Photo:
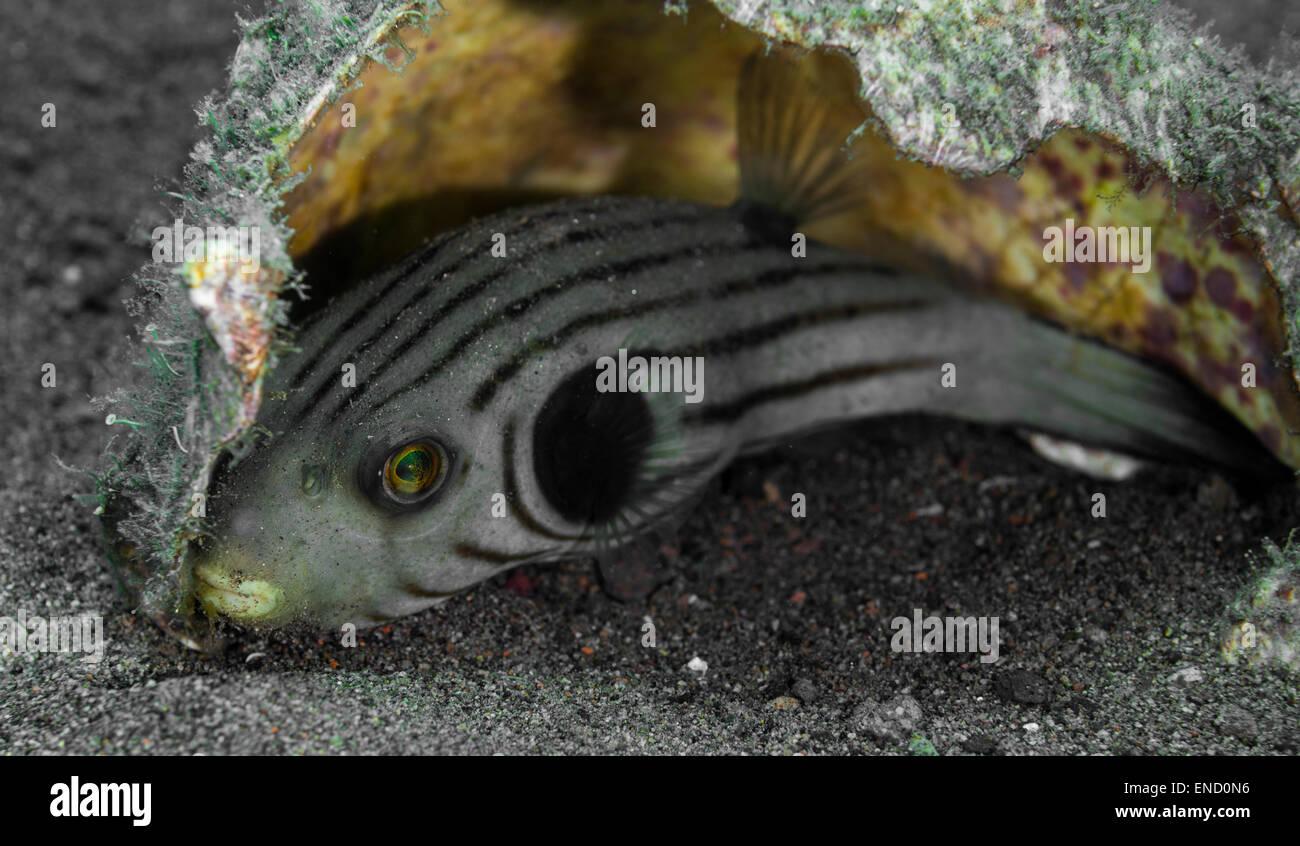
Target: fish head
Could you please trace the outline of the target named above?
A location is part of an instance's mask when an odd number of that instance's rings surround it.
[[[218,469],[207,505],[208,528],[192,560],[194,592],[205,612],[251,627],[276,627],[298,620],[326,629],[352,623],[361,628],[417,612],[516,564],[559,554],[568,546],[558,538],[533,537],[520,527],[518,498],[532,496],[532,474],[512,469],[522,450],[514,437],[505,437],[490,421],[431,415],[426,411],[368,420],[343,419],[336,424],[300,425],[259,441],[249,454]],[[277,414],[267,420],[274,432]]]

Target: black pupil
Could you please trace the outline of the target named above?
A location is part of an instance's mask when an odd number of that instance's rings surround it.
[[[417,483],[427,474],[429,459],[424,450],[417,449],[410,452],[399,462],[397,469],[397,475],[404,481],[411,483]]]

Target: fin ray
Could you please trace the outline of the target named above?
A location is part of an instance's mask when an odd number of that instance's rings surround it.
[[[870,185],[864,164],[851,156],[846,147],[864,119],[851,86],[834,84],[814,54],[799,55],[789,48],[775,48],[767,54],[753,53],[742,66],[737,98],[737,127],[740,168],[740,203],[759,205],[800,222],[831,216],[855,207]]]

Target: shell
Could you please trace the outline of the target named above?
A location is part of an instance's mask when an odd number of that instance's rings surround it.
[[[722,205],[736,197],[735,90],[741,60],[773,39],[810,47],[806,75],[861,127],[849,142],[872,176],[873,190],[858,209],[809,228],[809,235],[963,281],[1092,337],[1178,368],[1240,418],[1285,463],[1300,468],[1300,396],[1288,347],[1298,333],[1295,277],[1300,266],[1300,100],[1295,79],[1270,79],[1191,31],[1177,12],[1118,22],[1089,3],[1064,3],[1050,15],[1040,4],[961,0],[943,4],[892,2],[875,10],[854,2],[527,2],[512,0],[435,3],[386,1],[358,13],[360,3],[308,2],[246,25],[226,97],[203,104],[213,134],[195,150],[182,212],[188,224],[235,220],[262,229],[261,271],[246,275],[219,261],[183,268],[184,286],[166,266],[146,266],[138,276],[159,298],[148,309],[153,337],[158,365],[114,414],[136,422],[110,450],[118,460],[100,479],[106,531],[118,570],[146,610],[185,642],[202,646],[206,635],[192,614],[185,560],[187,542],[202,530],[201,499],[218,453],[241,442],[254,423],[264,375],[287,350],[284,331],[304,275],[316,302],[401,255],[424,239],[478,215],[516,204],[575,193],[661,194]],[[1149,273],[1136,274],[1123,264],[1044,262],[1045,230],[1070,218],[1078,226],[1150,226],[1155,254]],[[643,105],[655,104],[656,126],[642,126]],[[1256,388],[1242,386],[1245,364],[1254,366]]]

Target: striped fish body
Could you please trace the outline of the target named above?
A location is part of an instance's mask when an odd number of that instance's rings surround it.
[[[934,280],[905,276],[859,255],[813,242],[796,258],[788,231],[740,211],[650,198],[596,198],[569,201],[485,219],[432,245],[324,309],[299,337],[301,352],[271,376],[261,423],[274,435],[220,477],[209,503],[214,528],[194,566],[198,593],[208,610],[251,623],[372,624],[418,611],[512,565],[610,551],[672,513],[740,451],[843,420],[906,411],[928,411],[975,420],[1019,423],[1131,448],[1216,443],[1218,431],[1192,413],[1184,385],[1126,356],[1070,337],[999,304],[971,299]],[[598,361],[621,353],[703,361],[697,403],[682,392],[601,392]],[[397,501],[386,489],[385,468],[409,444],[430,444],[436,449],[437,486],[414,502]],[[1111,405],[1100,414],[1087,411],[1098,389]]]
[[[195,568],[199,594],[209,608],[240,619],[280,622],[300,615],[320,622],[369,624],[409,614],[516,563],[582,554],[613,546],[687,498],[744,446],[815,422],[868,413],[873,391],[879,411],[907,407],[904,392],[888,390],[888,381],[909,378],[906,327],[889,316],[938,309],[953,296],[936,284],[862,283],[876,268],[863,256],[816,247],[807,258],[792,257],[789,237],[758,233],[734,212],[684,202],[642,198],[594,198],[488,218],[445,239],[340,298],[303,330],[297,354],[267,382],[261,424],[275,436],[221,476],[209,502],[214,532]],[[703,359],[702,402],[689,404],[681,394],[596,394],[596,360],[623,350]],[[392,450],[420,439],[434,440],[447,451],[441,487],[433,498],[406,509],[369,485]],[[615,456],[583,452],[593,433],[553,413],[581,386],[613,418],[595,437],[610,436]],[[856,353],[831,336],[875,323],[878,356],[858,343]],[[815,389],[817,377],[848,385],[860,367],[860,393]],[[626,500],[595,503],[602,493]],[[944,328],[928,327],[937,343]]]

